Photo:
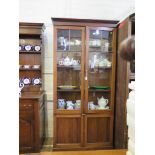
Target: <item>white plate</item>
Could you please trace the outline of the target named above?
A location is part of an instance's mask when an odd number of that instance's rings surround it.
[[[77,88],[77,86],[73,86],[67,85],[65,86],[58,86],[58,88],[63,89],[67,89],[68,90]]]

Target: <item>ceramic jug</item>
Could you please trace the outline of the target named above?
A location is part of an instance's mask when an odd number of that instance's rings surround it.
[[[58,109],[65,109],[66,104],[64,99],[58,99]]]
[[[97,98],[98,100],[99,109],[106,109],[106,107],[108,103],[108,99],[106,99],[102,96],[101,98]]]
[[[74,109],[74,103],[73,105],[72,101],[66,101],[67,105],[67,109],[71,109],[70,110]]]
[[[75,109],[80,109],[81,104],[81,100],[76,100],[76,102],[74,106],[75,106]]]

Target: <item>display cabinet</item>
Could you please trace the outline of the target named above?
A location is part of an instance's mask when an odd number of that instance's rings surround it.
[[[45,135],[45,115],[44,92],[42,82],[43,82],[42,77],[42,67],[43,61],[42,57],[43,51],[43,47],[41,35],[43,30],[43,24],[41,23],[20,23],[19,26],[19,87],[24,84],[24,86],[20,94],[19,99],[19,151],[20,153],[31,152],[40,152],[40,149],[42,145]]]
[[[84,20],[62,19],[57,19],[53,18],[54,28],[54,78],[54,146],[54,150],[90,149],[113,148],[114,107],[115,87],[115,75],[116,53],[116,25],[117,21],[104,21]]]

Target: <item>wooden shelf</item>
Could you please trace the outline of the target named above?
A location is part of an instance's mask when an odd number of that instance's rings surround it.
[[[62,68],[66,69],[70,69],[77,70],[77,71],[81,70],[81,65],[79,66],[63,66],[57,65],[57,68],[64,69]]]
[[[113,52],[112,51],[108,51],[96,50],[90,50],[88,51],[92,53],[99,52],[102,54],[112,54]]]
[[[111,67],[94,67],[96,68],[91,68],[93,69],[89,68],[89,73],[92,73],[93,74],[97,72],[93,70],[111,70],[113,68]]]
[[[109,89],[92,89],[92,88],[87,91],[92,92],[111,92],[111,90]]]
[[[19,51],[19,54],[23,54],[21,53],[28,54],[41,54],[41,51],[36,52],[38,51]]]
[[[57,89],[57,92],[80,92],[82,90],[78,89]]]
[[[57,50],[57,52],[76,52],[80,53],[82,50]]]
[[[42,69],[38,68],[39,69],[31,68],[27,69],[23,68],[19,68],[20,71],[40,71]]]

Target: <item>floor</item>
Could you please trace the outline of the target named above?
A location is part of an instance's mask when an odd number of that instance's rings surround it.
[[[52,139],[50,138],[46,138],[44,142],[43,148],[42,149],[40,153],[31,153],[19,154],[22,155],[126,155],[126,150],[99,150],[83,151],[58,151],[52,152]]]
[[[23,155],[126,155],[126,150],[98,150],[94,151],[68,151],[54,152],[45,152],[35,153],[27,154],[29,153],[25,154],[20,154]]]

